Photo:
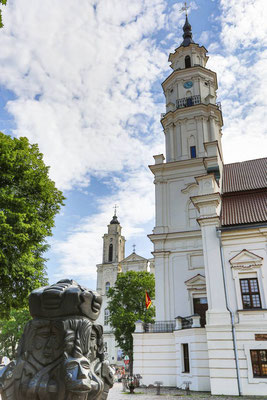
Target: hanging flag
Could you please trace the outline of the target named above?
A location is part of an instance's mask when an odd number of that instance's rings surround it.
[[[147,292],[145,292],[145,297],[146,309],[148,309],[152,304],[152,302]]]

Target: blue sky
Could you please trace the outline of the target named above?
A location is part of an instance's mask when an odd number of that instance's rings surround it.
[[[160,113],[165,111],[161,83],[170,72],[168,56],[181,42],[184,16],[181,12],[182,2],[171,0],[82,0],[75,2],[68,0],[27,0],[27,8],[24,0],[9,0],[8,6],[3,8],[4,28],[0,32],[0,131],[15,136],[27,136],[32,143],[37,143],[50,170],[50,176],[67,197],[66,205],[57,217],[53,237],[49,239],[50,247],[47,265],[50,282],[66,277],[73,278],[90,287],[95,288],[96,264],[102,260],[102,237],[112,216],[114,203],[119,204],[118,215],[127,241],[126,256],[131,253],[133,243],[137,245],[136,252],[143,256],[151,257],[152,246],[147,236],[154,227],[154,196],[153,177],[147,166],[153,163],[153,155],[164,152],[164,138],[160,122]],[[208,48],[210,59],[207,67],[217,72],[219,81],[218,100],[222,102],[224,122],[223,137],[224,159],[226,163],[266,156],[267,56],[267,0],[190,0],[189,20],[193,28],[194,41]]]

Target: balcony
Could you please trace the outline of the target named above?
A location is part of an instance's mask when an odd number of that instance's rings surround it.
[[[194,96],[193,96],[176,100],[176,108],[179,109],[187,107],[190,107],[196,105],[201,104],[201,99],[200,95],[196,95]]]
[[[191,316],[185,317],[181,317],[179,316],[174,319],[176,320],[168,321],[157,321],[153,323],[144,323],[141,321],[137,321],[135,324],[135,333],[163,333],[172,332],[176,330],[188,329],[195,328],[201,328],[200,321],[200,316],[197,314]]]

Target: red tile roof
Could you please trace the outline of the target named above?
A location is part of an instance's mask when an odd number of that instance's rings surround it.
[[[222,226],[226,226],[261,223],[267,221],[267,158],[262,158],[238,163],[228,164],[224,166],[223,177],[223,188],[222,201],[221,222]]]
[[[223,226],[236,225],[258,223],[267,221],[267,192],[259,192],[257,193],[251,193],[239,195],[239,194],[232,196],[223,196],[221,218],[221,222]]]
[[[229,164],[224,165],[223,178],[223,193],[252,190],[263,188],[267,188],[267,158],[262,158],[260,159],[250,160],[248,161]]]

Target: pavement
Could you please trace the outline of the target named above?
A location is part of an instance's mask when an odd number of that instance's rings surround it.
[[[186,395],[185,391],[183,391],[176,389],[161,388],[161,396],[156,395],[156,388],[139,388],[135,389],[135,394],[131,394],[122,392],[122,384],[117,382],[116,382],[113,387],[110,391],[108,396],[108,400],[129,400],[133,399],[137,400],[160,400],[158,399],[166,400],[164,399],[173,400],[211,400],[235,400],[240,399],[240,397],[234,396],[212,396],[208,393],[203,393],[191,392],[190,395]],[[266,400],[266,396],[244,396],[241,400]]]

